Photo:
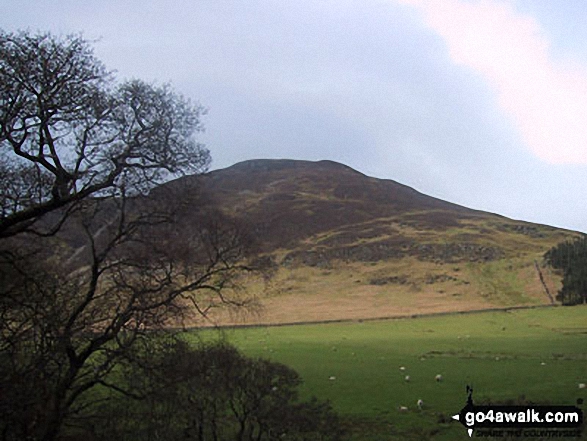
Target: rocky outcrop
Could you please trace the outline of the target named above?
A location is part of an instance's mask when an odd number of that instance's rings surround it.
[[[396,243],[391,243],[384,241],[380,242],[341,247],[331,248],[322,248],[306,250],[298,250],[288,253],[283,259],[282,264],[286,266],[295,265],[301,265],[323,267],[328,267],[331,262],[335,260],[350,262],[354,261],[361,262],[374,262],[378,261],[404,257],[406,253],[404,249]]]
[[[384,240],[376,242],[347,246],[331,248],[322,247],[314,249],[298,250],[290,252],[284,257],[282,264],[286,266],[297,265],[302,265],[314,267],[328,267],[332,261],[359,262],[375,262],[383,260],[398,259],[410,256],[415,257],[420,260],[444,263],[473,262],[487,262],[502,258],[505,254],[500,248],[493,246],[480,245],[474,243],[418,244],[411,241]]]
[[[502,224],[498,226],[499,230],[506,232],[513,232],[519,234],[525,235],[534,238],[542,238],[546,235],[536,226],[524,224]]]
[[[404,275],[399,276],[376,277],[369,280],[369,284],[379,286],[390,284],[395,284],[404,285],[408,283],[408,277]]]
[[[482,245],[475,243],[447,243],[445,244],[425,244],[419,245],[411,249],[411,254],[421,260],[430,261],[436,261],[444,263],[471,262],[485,262],[497,260],[503,257],[505,253],[499,247]]]

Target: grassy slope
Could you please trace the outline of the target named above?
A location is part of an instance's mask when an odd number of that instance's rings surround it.
[[[577,388],[578,383],[587,381],[587,307],[552,308],[494,313],[482,313],[384,321],[226,330],[224,335],[248,354],[266,357],[288,364],[300,372],[305,381],[303,393],[330,400],[353,428],[357,439],[425,439],[429,437],[439,440],[465,439],[462,425],[446,420],[466,403],[465,384],[473,384],[475,399],[506,400],[524,396],[531,401],[573,405],[578,397],[587,398],[585,391]],[[415,404],[419,398],[427,404],[423,411],[417,411]],[[438,384],[433,378],[440,372],[445,380]],[[409,406],[407,414],[399,411],[398,406]],[[403,380],[406,374],[412,376],[409,384]],[[399,366],[406,366],[406,372],[400,371]]]
[[[343,165],[329,161],[251,160],[209,174],[201,181],[187,177],[165,184],[185,194],[198,194],[251,231],[261,252],[273,262],[276,272],[267,286],[256,281],[244,283],[250,294],[257,297],[263,306],[257,315],[246,315],[247,323],[282,323],[369,318],[550,303],[534,266],[548,249],[578,233],[510,219],[493,214],[470,209],[427,196],[397,182],[368,177]],[[243,321],[227,312],[218,311],[210,317],[221,324],[239,323]],[[560,278],[545,271],[545,276],[553,296],[559,288]],[[183,224],[186,236],[199,233],[189,229],[195,224],[187,213]]]
[[[401,238],[401,241],[413,241],[416,250],[412,256],[408,253],[400,258],[392,258],[376,261],[347,261],[339,259],[328,260],[325,265],[281,264],[269,285],[249,285],[249,291],[258,296],[263,306],[257,315],[247,315],[244,319],[218,314],[214,318],[222,323],[283,323],[399,316],[450,311],[460,311],[521,305],[537,305],[550,303],[538,276],[534,262],[541,262],[543,254],[552,246],[572,236],[571,232],[538,225],[528,224],[488,215],[484,217],[459,221],[459,226],[438,230],[410,225],[401,225],[398,219],[378,220],[378,236],[366,239],[351,237],[352,245],[384,241],[389,237]],[[418,246],[425,245],[445,247],[468,242],[476,247],[499,248],[502,254],[499,259],[486,261],[461,255],[445,257],[418,254]],[[323,241],[343,233],[331,231],[306,240],[305,249],[327,249]],[[543,267],[543,274],[553,296],[560,287],[560,278]],[[511,229],[521,224],[533,227],[532,236]],[[274,258],[279,263],[292,249],[275,251]],[[384,227],[391,231],[386,235]]]

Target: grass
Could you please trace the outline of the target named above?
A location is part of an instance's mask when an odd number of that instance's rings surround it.
[[[442,264],[421,261],[412,257],[397,260],[366,263],[333,263],[330,268],[302,267],[290,269],[282,267],[270,282],[269,289],[257,288],[263,307],[258,316],[248,317],[248,324],[278,324],[300,322],[348,319],[360,319],[408,316],[415,314],[473,310],[522,305],[533,305],[549,303],[531,260],[518,258],[507,259],[486,263],[477,262]],[[221,315],[222,310],[218,310],[213,318],[222,324],[243,323]],[[378,285],[371,281],[391,277],[402,279],[403,283],[391,282]]]
[[[404,216],[377,219],[319,233],[306,239],[295,250],[279,249],[272,254],[278,266],[269,286],[245,285],[264,305],[259,315],[247,317],[249,324],[276,324],[344,319],[359,319],[407,316],[414,314],[472,310],[525,305],[550,304],[533,262],[541,262],[544,254],[548,249],[574,233],[549,227],[484,216],[459,221],[459,225],[438,229],[428,228],[411,221],[409,212]],[[397,246],[408,253],[401,258],[367,261],[333,259],[312,267],[297,264],[279,265],[289,252],[305,249],[334,249],[354,245],[376,244],[388,240],[397,240]],[[488,261],[473,258],[466,255],[441,258],[415,254],[409,255],[410,240],[415,244],[456,246],[462,245],[497,248],[502,253],[499,259]],[[561,277],[543,268],[544,279],[553,295],[559,290]],[[242,320],[229,316],[219,309],[209,316],[219,324],[240,324]],[[392,282],[375,285],[372,280],[399,277],[403,283]],[[527,234],[515,228],[531,228]],[[342,243],[337,243],[334,239],[340,236]],[[371,237],[369,230],[375,231]]]
[[[474,284],[480,287],[481,296],[496,304],[508,305],[513,303],[520,305],[531,303],[536,303],[537,298],[530,298],[524,295],[528,290],[524,288],[524,283],[529,279],[537,279],[537,275],[533,266],[519,259],[503,259],[495,262],[491,262],[480,265],[467,264],[467,268]],[[523,274],[525,268],[529,269],[530,277]],[[539,299],[544,301],[545,297],[539,295]]]
[[[314,395],[321,399],[329,399],[351,428],[356,439],[392,440],[401,439],[432,439],[437,440],[466,439],[461,425],[450,420],[450,416],[458,412],[466,401],[466,384],[474,386],[474,400],[503,401],[523,397],[534,402],[546,402],[558,404],[574,404],[578,398],[587,398],[585,390],[578,390],[578,383],[587,381],[587,307],[553,308],[449,315],[411,319],[223,330],[223,336],[249,355],[264,357],[287,364],[297,370],[304,378],[303,397]],[[192,338],[211,338],[211,330],[191,334]],[[421,398],[426,405],[422,411],[417,410],[415,402]],[[399,406],[408,406],[409,412],[399,412]],[[444,380],[439,383],[433,378],[440,373]],[[411,375],[410,383],[404,380],[405,375]]]

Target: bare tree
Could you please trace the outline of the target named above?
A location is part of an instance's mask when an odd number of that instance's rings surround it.
[[[115,85],[113,77],[94,55],[88,42],[77,36],[57,38],[49,34],[32,35],[22,32],[15,34],[0,34],[0,141],[2,148],[0,163],[1,188],[0,235],[7,236],[30,228],[42,215],[92,196],[111,195],[112,190],[125,184],[127,191],[145,192],[165,179],[178,174],[204,171],[209,162],[209,152],[192,137],[201,129],[200,118],[204,110],[176,94],[168,86],[156,87],[137,80]]]
[[[179,324],[188,305],[203,314],[218,302],[241,306],[245,302],[225,296],[238,274],[251,268],[246,264],[247,243],[238,227],[211,209],[201,209],[193,195],[161,193],[155,198],[148,191],[171,177],[186,173],[204,173],[209,162],[209,152],[193,138],[200,129],[201,109],[173,92],[169,86],[158,87],[136,80],[119,84],[93,54],[90,44],[78,35],[59,38],[50,34],[0,33],[0,440],[57,440],[64,427],[73,424],[101,401],[100,387],[130,394],[116,382],[115,368],[135,342],[147,337],[149,331]],[[188,227],[178,232],[178,219],[185,219],[186,210],[192,213]]]

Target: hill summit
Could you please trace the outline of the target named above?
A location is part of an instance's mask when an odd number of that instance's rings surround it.
[[[364,230],[363,223],[400,216],[406,216],[406,221],[416,222],[429,228],[439,228],[457,225],[458,218],[475,217],[482,213],[428,196],[395,181],[371,178],[347,166],[331,161],[271,160],[249,160],[208,174],[205,184],[206,191],[213,196],[218,205],[234,215],[243,217],[255,224],[263,242],[274,247],[293,246],[320,233],[332,232],[336,229],[347,229]]]
[[[252,321],[270,323],[366,318],[550,303],[547,291],[555,292],[561,280],[543,267],[543,284],[540,280],[540,263],[544,252],[575,233],[547,226],[512,220],[495,214],[475,210],[428,196],[396,181],[369,177],[345,165],[330,161],[268,160],[249,160],[207,174],[202,181],[188,176],[166,185],[180,186],[186,191],[197,188],[227,215],[250,225],[265,257],[271,260],[277,269],[269,290],[260,295],[265,310]]]

